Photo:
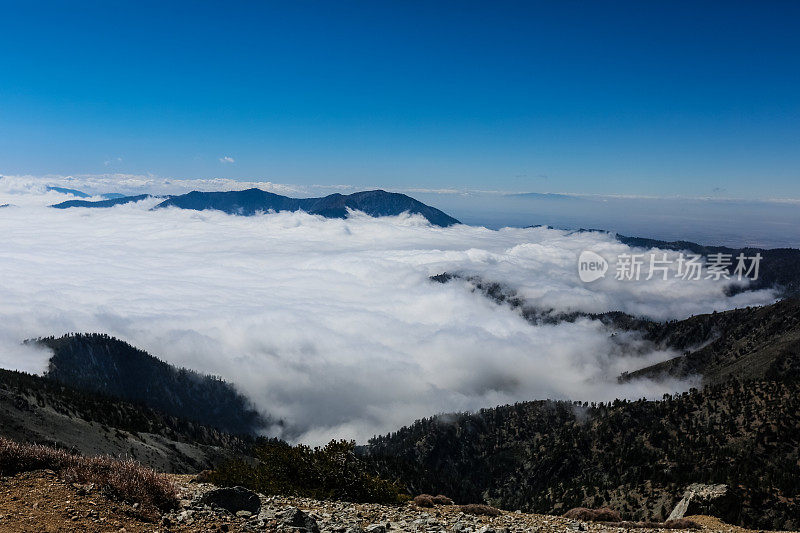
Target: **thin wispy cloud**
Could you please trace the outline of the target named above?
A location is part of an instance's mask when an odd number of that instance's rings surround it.
[[[257,188],[283,195],[305,195],[316,193],[328,194],[331,186],[301,185],[286,184],[256,179],[230,179],[226,178],[192,179],[157,176],[152,174],[106,173],[102,174],[56,175],[33,176],[29,175],[0,176],[0,193],[44,192],[49,184],[80,190],[89,194],[97,195],[110,192],[114,192],[132,195],[147,194],[161,195],[186,193],[194,190],[205,191],[227,191]],[[56,198],[55,193],[52,199],[40,195],[20,194],[14,197],[15,201],[46,203]]]
[[[229,156],[224,156],[220,158],[219,157],[219,161],[224,164],[226,164],[235,163],[235,159],[233,157]]]

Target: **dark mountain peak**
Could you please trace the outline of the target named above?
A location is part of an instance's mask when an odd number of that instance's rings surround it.
[[[291,210],[299,210],[298,200],[255,188],[251,188],[247,190],[210,192],[194,191],[189,193],[172,197],[157,205],[155,209],[167,207],[175,207],[183,209],[200,210],[219,210],[229,214],[244,216],[251,216],[261,212]]]
[[[354,197],[358,197],[379,196],[383,195],[392,196],[401,196],[408,197],[401,193],[396,193],[388,192],[382,189],[375,189],[373,190],[361,191],[353,193],[347,196]]]
[[[459,221],[439,210],[425,204],[413,198],[401,193],[389,192],[379,189],[353,193],[349,195],[331,195],[318,200],[317,210],[334,207],[347,208],[364,212],[372,216],[394,216],[405,212],[424,216],[432,224],[444,227],[460,223]]]

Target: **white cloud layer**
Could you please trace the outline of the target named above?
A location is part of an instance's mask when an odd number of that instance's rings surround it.
[[[17,206],[0,209],[0,366],[41,371],[48,355],[19,345],[21,339],[72,332],[109,332],[172,363],[219,375],[237,385],[263,411],[286,420],[292,428],[291,437],[315,444],[335,436],[362,440],[431,414],[541,398],[570,398],[588,400],[651,396],[687,387],[687,383],[614,383],[616,374],[675,355],[652,351],[632,336],[613,337],[595,320],[533,327],[512,310],[471,291],[465,282],[431,283],[427,277],[446,271],[473,274],[508,284],[535,306],[596,312],[612,310],[669,318],[773,301],[771,292],[750,292],[727,298],[719,283],[674,281],[619,283],[606,279],[587,286],[579,281],[576,269],[577,254],[589,248],[609,257],[630,250],[607,235],[535,228],[493,231],[473,226],[431,227],[421,218],[404,216],[375,219],[363,216],[333,221],[297,212],[247,217],[172,209],[149,211],[155,200],[105,209],[52,210],[43,206],[68,197],[41,189],[32,178],[0,179],[0,203]]]

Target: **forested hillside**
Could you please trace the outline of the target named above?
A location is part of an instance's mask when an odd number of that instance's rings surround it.
[[[411,492],[444,493],[461,502],[487,502],[503,508],[557,514],[576,506],[598,507],[606,505],[619,510],[628,519],[664,519],[689,483],[728,483],[736,493],[740,504],[728,510],[727,521],[760,528],[795,528],[800,526],[800,385],[794,381],[733,381],[654,401],[618,401],[608,404],[538,401],[482,410],[474,414],[444,415],[421,420],[390,435],[374,438],[364,450],[373,460],[377,471],[384,477],[403,480]]]
[[[59,338],[49,337],[35,341],[52,349],[53,353],[45,376],[78,389],[140,403],[172,415],[188,419],[235,434],[255,434],[269,422],[251,407],[250,402],[231,385],[216,377],[204,375],[189,369],[174,367],[124,342],[104,334],[71,334]]]
[[[135,404],[100,394],[84,392],[40,376],[0,369],[0,436],[22,442],[45,444],[88,455],[106,455],[131,457],[151,467],[172,472],[196,472],[213,466],[225,459],[249,453],[255,440],[230,435],[213,428],[155,410],[141,404]]]

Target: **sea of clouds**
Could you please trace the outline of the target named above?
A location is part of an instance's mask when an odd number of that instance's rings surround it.
[[[127,341],[171,363],[221,376],[237,386],[262,412],[287,421],[286,438],[317,444],[333,437],[365,439],[435,413],[477,409],[511,402],[547,398],[591,400],[650,397],[687,388],[691,382],[639,382],[617,385],[616,375],[677,355],[652,349],[633,335],[614,335],[597,321],[584,319],[571,323],[532,326],[510,307],[496,304],[462,280],[436,284],[427,278],[447,270],[503,283],[534,307],[595,312],[615,310],[664,319],[775,301],[772,291],[746,292],[727,298],[722,283],[657,279],[624,283],[609,277],[586,285],[577,276],[577,256],[587,248],[608,257],[631,251],[608,234],[539,228],[491,230],[472,226],[434,227],[416,216],[372,218],[357,213],[345,221],[291,212],[240,218],[213,211],[200,212],[170,208],[151,211],[157,199],[106,209],[50,209],[47,205],[73,198],[47,189],[42,179],[1,178],[0,218],[0,366],[41,373],[50,354],[19,344],[24,339],[70,332],[104,332]],[[180,184],[173,192],[209,188],[212,184]],[[86,187],[87,183],[59,183],[52,185]]]

